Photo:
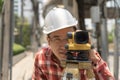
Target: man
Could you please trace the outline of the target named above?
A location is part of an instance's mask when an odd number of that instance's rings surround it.
[[[63,75],[63,70],[64,68],[60,65],[60,61],[66,59],[66,52],[67,52],[64,46],[68,42],[67,39],[67,35],[66,37],[67,32],[71,32],[76,31],[77,21],[73,17],[66,9],[58,8],[54,8],[48,13],[45,19],[45,26],[43,31],[46,35],[47,33],[47,39],[49,47],[44,48],[42,49],[37,53],[36,53],[34,65],[34,72],[32,78],[32,80],[61,80],[61,76]],[[107,65],[105,61],[103,61],[97,52],[93,49],[91,50],[90,51],[89,58],[92,62],[93,68],[95,75],[96,80],[114,80],[114,78],[109,70]],[[86,75],[83,71],[83,75],[85,76],[82,76],[81,80],[87,80]]]

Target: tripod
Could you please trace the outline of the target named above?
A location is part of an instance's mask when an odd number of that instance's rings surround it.
[[[81,75],[80,70],[85,70],[86,72],[87,79],[90,80],[94,78],[95,77],[94,73],[92,69],[91,61],[84,61],[70,60],[64,60],[66,61],[61,61],[62,68],[63,66],[64,68],[64,72],[62,80],[81,80],[81,76],[79,75]]]

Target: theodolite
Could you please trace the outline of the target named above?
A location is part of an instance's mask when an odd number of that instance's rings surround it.
[[[68,39],[68,43],[65,46],[66,50],[67,48],[67,52],[66,54],[67,58],[66,60],[62,60],[61,62],[61,66],[64,67],[64,72],[62,80],[81,80],[80,77],[81,79],[80,73],[81,75],[80,70],[85,70],[86,72],[87,78],[90,79],[94,78],[95,77],[94,74],[92,67],[91,61],[89,59],[89,52],[91,49],[91,45],[89,41],[89,35],[87,31],[78,31],[76,32],[68,32],[67,35]]]

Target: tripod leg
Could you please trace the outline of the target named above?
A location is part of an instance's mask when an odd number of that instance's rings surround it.
[[[68,80],[72,80],[73,78],[73,74],[71,73],[67,73],[66,77],[67,79]]]
[[[65,68],[64,70],[64,74],[66,74],[63,76],[67,78],[67,80],[80,80],[80,74],[78,66],[78,64],[70,63],[71,64],[67,63]]]

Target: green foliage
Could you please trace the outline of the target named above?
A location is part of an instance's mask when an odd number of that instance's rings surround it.
[[[108,34],[108,41],[109,43],[113,43],[114,35],[113,36],[114,32],[114,29],[111,29],[113,30],[109,33]]]
[[[113,35],[109,34],[108,37],[108,42],[111,43],[113,42]]]
[[[25,48],[19,44],[14,43],[13,46],[13,55],[16,55],[25,51]]]
[[[24,46],[24,47],[28,47],[26,46],[30,45],[30,38],[31,32],[30,34],[31,28],[30,30],[30,25],[27,20],[28,19],[24,19],[24,23],[22,23],[22,19],[16,15],[15,16],[15,26],[16,24],[15,28],[17,29],[18,33],[19,34],[15,36],[15,42]],[[22,27],[22,32],[21,30],[20,32],[21,28]],[[19,35],[23,34],[22,35],[22,36]],[[22,43],[21,41],[22,38]],[[20,26],[22,25],[24,26]]]
[[[111,31],[108,35],[108,39],[109,43],[113,43],[113,41],[115,36],[114,35],[115,30],[115,26],[114,24]]]
[[[0,13],[1,13],[3,5],[3,2],[5,1],[1,0],[0,1]]]
[[[25,23],[22,31],[23,31],[23,46],[26,47],[29,45],[30,45],[30,25],[26,23],[26,25]]]

